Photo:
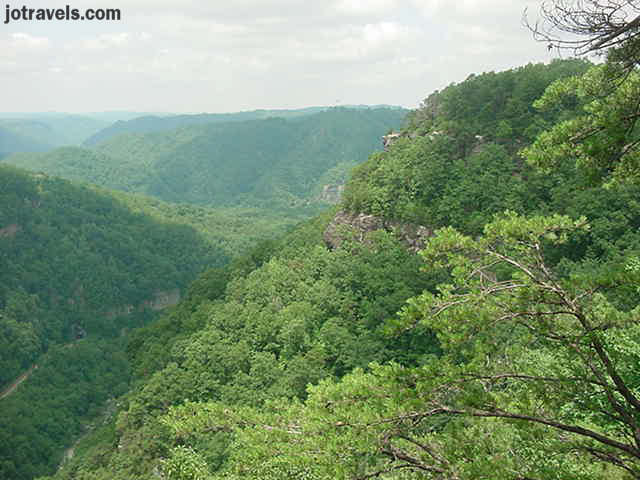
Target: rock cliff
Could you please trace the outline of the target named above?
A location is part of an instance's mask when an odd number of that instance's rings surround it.
[[[394,233],[407,247],[411,251],[416,252],[424,248],[427,239],[433,235],[433,231],[425,226],[410,224],[392,220],[388,220],[369,214],[340,211],[335,216],[324,231],[323,238],[327,246],[332,249],[339,247],[344,240],[345,236],[349,234],[355,234],[357,241],[366,242],[368,234],[378,230],[382,230]]]
[[[345,186],[344,184],[328,184],[323,186],[323,192],[319,195],[318,200],[322,202],[334,205],[339,203],[343,194]]]
[[[16,224],[11,224],[3,228],[0,228],[0,238],[3,237],[11,237],[15,235],[20,229],[20,226]]]
[[[179,289],[174,289],[172,290],[155,292],[153,298],[145,301],[136,307],[133,305],[124,305],[117,308],[114,308],[106,312],[106,317],[112,319],[116,317],[129,315],[135,311],[142,311],[147,308],[157,311],[175,305],[179,302],[181,297]]]

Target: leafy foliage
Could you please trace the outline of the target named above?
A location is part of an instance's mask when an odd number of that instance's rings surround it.
[[[51,347],[26,382],[11,396],[1,400],[0,419],[0,477],[17,480],[33,478],[52,472],[62,459],[62,447],[71,447],[76,437],[84,431],[85,424],[100,413],[107,399],[116,397],[126,392],[129,380],[129,368],[122,344],[124,339],[118,337],[109,339],[84,339],[72,344]],[[138,322],[150,319],[139,316]],[[128,326],[136,326],[135,322],[129,321]]]
[[[111,188],[148,194],[166,201],[230,207],[240,205],[273,209],[303,209],[309,205],[325,205],[320,199],[324,185],[344,183],[350,169],[379,147],[380,137],[390,129],[400,126],[406,112],[400,108],[356,109],[335,108],[322,112],[290,118],[270,118],[259,120],[209,123],[182,127],[167,132],[129,133],[109,138],[91,150],[76,147],[59,149],[45,154],[23,154],[11,156],[4,161],[18,166],[67,178],[87,181]]]
[[[96,133],[84,141],[85,146],[93,146],[123,134],[159,132],[172,130],[192,125],[232,122],[263,119],[275,117],[289,118],[313,114],[325,110],[325,107],[312,107],[303,109],[287,110],[259,110],[243,112],[216,114],[172,115],[161,116],[153,115],[145,115],[127,120],[120,120]]]
[[[516,152],[538,133],[558,119],[574,116],[575,104],[553,109],[543,114],[536,111],[531,104],[554,80],[584,72],[590,64],[580,61],[557,61],[547,65],[530,65],[509,71],[472,76],[460,85],[453,85],[431,95],[420,108],[409,116],[408,126],[401,138],[386,152],[378,154],[356,168],[344,196],[344,208],[353,211],[362,211],[385,217],[427,225],[433,228],[450,225],[468,232],[480,233],[483,225],[488,222],[493,214],[509,209],[523,213],[531,207],[547,201],[547,192],[559,179],[542,176],[519,159]],[[576,181],[574,172],[567,172],[571,182]]]
[[[20,151],[39,151],[65,145],[79,145],[88,137],[107,125],[106,121],[86,116],[63,114],[19,114],[5,118],[0,118],[0,127],[29,141],[32,145],[25,145],[4,151],[0,146],[0,150],[6,153]]]
[[[304,224],[281,239],[267,241],[226,269],[211,269],[194,284],[186,300],[167,317],[134,335],[127,352],[134,363],[135,387],[127,396],[114,424],[83,443],[83,457],[72,460],[55,477],[59,479],[207,479],[272,478],[505,479],[640,479],[638,362],[640,343],[638,327],[640,227],[637,184],[614,182],[604,188],[592,179],[588,162],[558,161],[545,173],[523,162],[516,152],[544,130],[593,120],[585,97],[568,96],[568,85],[588,87],[588,81],[572,76],[588,69],[584,62],[569,61],[477,76],[428,98],[395,144],[356,169],[342,205],[354,211],[441,228],[418,257],[408,252],[392,233],[374,232],[361,241],[347,238],[332,252],[322,245],[321,235],[332,213]],[[528,104],[550,84],[542,103],[555,96],[562,101],[543,113]],[[607,152],[608,138],[594,136],[591,147]],[[567,129],[553,139],[556,146],[569,141]],[[618,112],[616,103],[601,109]],[[609,97],[623,103],[631,97]]]
[[[257,406],[282,398],[305,398],[307,385],[328,377],[339,377],[357,367],[365,367],[372,361],[395,360],[410,364],[437,348],[428,332],[413,338],[400,338],[388,343],[381,328],[385,319],[398,309],[407,298],[423,289],[429,280],[422,278],[417,269],[417,258],[388,235],[380,235],[371,248],[353,243],[331,253],[317,244],[316,225],[310,224],[290,234],[291,243],[299,242],[295,249],[276,254],[247,276],[231,272],[225,296],[220,298],[220,273],[212,270],[193,287],[192,295],[201,292],[208,296],[195,303],[193,297],[171,314],[170,324],[178,323],[196,333],[167,343],[148,334],[133,341],[130,351],[138,366],[137,371],[144,381],[128,401],[128,406],[119,416],[117,425],[121,448],[99,463],[104,471],[117,470],[122,477],[144,477],[175,442],[159,420],[171,405],[215,399],[226,404]],[[198,438],[196,449],[217,465],[225,456],[226,436]],[[74,465],[66,471],[71,475],[88,475],[87,465]],[[189,449],[181,451],[187,461]],[[182,462],[177,462],[174,468],[183,469]],[[153,348],[158,341],[165,347]],[[138,432],[145,432],[143,441]]]
[[[480,135],[487,141],[531,141],[546,125],[550,125],[556,120],[558,115],[567,117],[573,115],[569,104],[563,111],[557,110],[550,115],[541,115],[532,105],[544,92],[547,87],[556,80],[582,74],[592,65],[586,61],[574,60],[555,60],[548,65],[534,64],[501,72],[491,72],[469,76],[463,83],[450,85],[441,91],[432,93],[409,117],[408,129],[419,134],[425,134],[440,131],[448,134],[464,147],[473,142],[475,135]]]
[[[188,403],[171,409],[162,421],[184,445],[196,445],[195,439],[233,431],[230,454],[222,469],[200,478],[393,478],[473,479],[478,478],[618,478],[627,473],[637,478],[639,457],[636,441],[638,378],[634,368],[640,354],[636,311],[618,310],[600,291],[638,282],[632,275],[583,275],[560,279],[546,261],[546,252],[567,241],[574,230],[588,228],[583,219],[574,221],[562,216],[524,218],[509,213],[486,226],[484,236],[475,240],[448,228],[441,231],[422,253],[428,269],[449,268],[452,282],[440,285],[438,293],[425,292],[410,301],[392,327],[405,332],[424,325],[437,334],[442,354],[426,358],[419,366],[393,364],[372,366],[369,372],[358,368],[338,382],[328,379],[311,388],[305,403],[278,399],[258,408],[232,408],[228,402]],[[165,465],[169,478],[185,479],[192,473],[172,469],[173,464],[206,466],[205,452],[175,447]]]
[[[640,94],[640,76],[634,71],[628,74],[624,82],[620,82],[618,75],[611,70],[618,70],[612,65],[595,67],[582,77],[577,77],[555,83],[535,105],[541,109],[551,109],[572,101],[582,106],[582,114],[575,118],[558,123],[551,129],[542,133],[532,146],[524,151],[524,155],[532,164],[549,170],[564,162],[570,162],[588,173],[592,179],[601,181],[637,179],[640,175],[640,131],[638,127],[639,115],[637,101]]]
[[[123,346],[115,343],[99,346],[99,339],[118,337],[126,327],[140,326],[143,320],[149,321],[151,315],[142,313],[131,316],[131,323],[118,321],[118,316],[144,309],[157,293],[182,289],[207,265],[223,265],[227,260],[224,239],[217,240],[172,217],[159,201],[154,203],[154,216],[139,212],[148,207],[143,200],[123,194],[114,194],[42,175],[35,175],[7,166],[0,166],[0,345],[0,384],[3,388],[38,361],[40,368],[12,395],[2,400],[0,466],[1,478],[27,478],[48,472],[55,465],[57,456],[53,454],[79,433],[81,421],[103,403],[111,391],[124,393],[128,380],[127,367],[122,369],[122,377],[106,376],[113,358],[124,359]],[[83,352],[78,359],[59,346],[88,335],[92,346],[87,350],[79,347],[72,352]],[[58,368],[63,357],[83,364],[74,374]],[[38,428],[38,422],[47,417],[56,418],[57,428]],[[72,380],[81,370],[86,377],[81,385]],[[37,415],[28,414],[29,407],[35,409]],[[50,357],[39,358],[48,351]],[[13,455],[19,450],[24,457]]]

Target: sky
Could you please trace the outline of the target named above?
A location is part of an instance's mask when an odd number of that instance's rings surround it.
[[[121,9],[121,21],[18,20],[5,23],[6,3],[0,3],[0,111],[10,112],[70,112],[127,111],[193,113],[361,104],[389,104],[414,108],[433,91],[485,71],[498,71],[535,62],[548,62],[557,55],[535,40],[521,22],[525,8],[533,21],[537,17],[540,2],[528,0],[93,0],[65,0],[61,1],[21,0],[21,4],[8,1],[9,8],[64,8],[66,4],[83,11],[88,8]]]

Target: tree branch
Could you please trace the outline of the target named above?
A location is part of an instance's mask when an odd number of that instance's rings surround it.
[[[640,459],[640,450],[631,445],[623,443],[596,432],[592,430],[577,426],[565,424],[560,422],[543,418],[509,412],[498,409],[488,411],[484,410],[461,410],[446,408],[440,409],[445,413],[455,415],[465,415],[475,417],[498,418],[505,418],[526,421],[546,425],[559,430],[573,433],[590,438],[598,442],[620,450],[636,458]]]

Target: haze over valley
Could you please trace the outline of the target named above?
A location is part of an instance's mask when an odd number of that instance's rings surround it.
[[[43,1],[33,0],[34,18],[14,16],[0,28],[0,87],[6,94],[0,115],[0,480],[282,480],[299,479],[473,480],[640,479],[640,327],[640,103],[640,5],[637,1],[467,1],[449,5],[439,1],[339,0],[308,4],[286,0],[235,3],[116,1],[111,5],[71,5],[79,14],[68,18]],[[97,7],[119,14],[93,20]]]

